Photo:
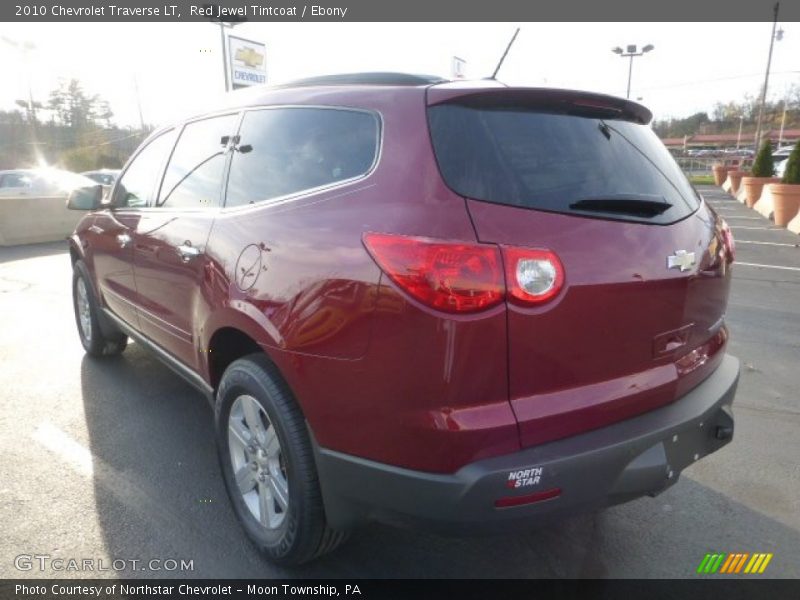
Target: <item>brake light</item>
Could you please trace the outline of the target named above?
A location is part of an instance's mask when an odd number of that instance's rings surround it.
[[[512,247],[503,247],[503,250],[509,301],[523,305],[538,304],[546,301],[557,295],[563,286],[564,280],[564,269],[556,254],[549,250]]]
[[[726,253],[728,263],[732,263],[735,259],[735,243],[731,229],[725,220],[720,218],[721,226],[720,225],[723,243]]]
[[[414,298],[429,306],[446,312],[465,313],[480,311],[499,304],[504,299],[505,291],[502,269],[502,261],[498,247],[492,245],[442,242],[425,238],[372,233],[366,233],[364,237],[365,246],[383,271],[399,286]]]
[[[417,300],[431,307],[448,312],[461,313],[475,312],[495,306],[505,299],[523,306],[540,304],[556,296],[564,285],[564,269],[556,254],[549,250],[442,241],[419,237],[372,233],[366,233],[363,238],[367,250],[390,279]],[[502,273],[505,264],[505,279]]]

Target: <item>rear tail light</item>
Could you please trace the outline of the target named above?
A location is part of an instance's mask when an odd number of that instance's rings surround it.
[[[484,310],[499,304],[506,299],[520,305],[540,304],[556,296],[563,286],[564,270],[556,254],[546,250],[506,247],[500,248],[496,245],[446,242],[428,238],[372,233],[366,233],[364,237],[365,246],[376,262],[392,281],[417,300],[430,307],[447,312],[466,313]],[[505,263],[505,279],[502,273]]]
[[[727,260],[731,264],[735,259],[735,244],[732,232],[728,224],[721,218],[721,233]]]
[[[564,278],[564,269],[558,257],[552,252],[548,250],[503,247],[509,300],[518,304],[526,305],[542,303],[556,296],[563,286]]]
[[[364,236],[366,247],[379,265],[394,282],[413,297],[431,307],[448,312],[462,313],[479,311],[499,304],[504,298],[504,288],[500,253],[496,246],[472,244],[440,242],[425,238],[369,233]]]

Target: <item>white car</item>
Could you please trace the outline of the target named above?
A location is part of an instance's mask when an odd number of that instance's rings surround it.
[[[51,168],[40,168],[38,169],[23,169],[0,171],[0,197],[4,198],[11,197],[48,197],[67,196],[69,192],[77,188],[98,185],[95,181],[83,176],[67,171]]]
[[[111,187],[121,171],[117,169],[99,169],[97,170],[88,171],[81,173],[81,174],[106,187]]]
[[[783,177],[785,171],[789,156],[794,148],[794,145],[789,145],[777,149],[773,154],[773,161],[775,169],[775,177]]]

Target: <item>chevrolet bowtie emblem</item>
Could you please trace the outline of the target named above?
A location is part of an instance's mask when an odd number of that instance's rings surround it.
[[[261,66],[264,61],[264,55],[249,47],[247,48],[238,48],[235,54],[234,59],[243,63],[250,68],[256,68]]]
[[[669,269],[678,268],[682,272],[690,270],[695,263],[695,252],[687,252],[684,250],[677,250],[675,254],[667,257],[667,265]]]

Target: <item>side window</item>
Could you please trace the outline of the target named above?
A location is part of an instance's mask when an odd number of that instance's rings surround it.
[[[145,148],[137,155],[122,176],[115,190],[112,205],[118,207],[143,207],[149,203],[158,179],[165,159],[174,142],[175,132],[171,129],[149,142]]]
[[[368,172],[373,164],[378,150],[379,122],[377,116],[366,112],[342,109],[308,108],[280,108],[248,111],[245,115],[232,160],[226,196],[226,206],[244,205],[296,193],[360,176]]]
[[[219,117],[215,117],[189,123],[184,127],[166,170],[159,194],[158,205],[173,208],[193,208],[218,206],[221,190],[221,184],[226,158],[225,153],[229,139],[234,134],[238,120],[238,113]]]
[[[31,188],[31,177],[24,173],[9,173],[0,177],[0,188]]]

